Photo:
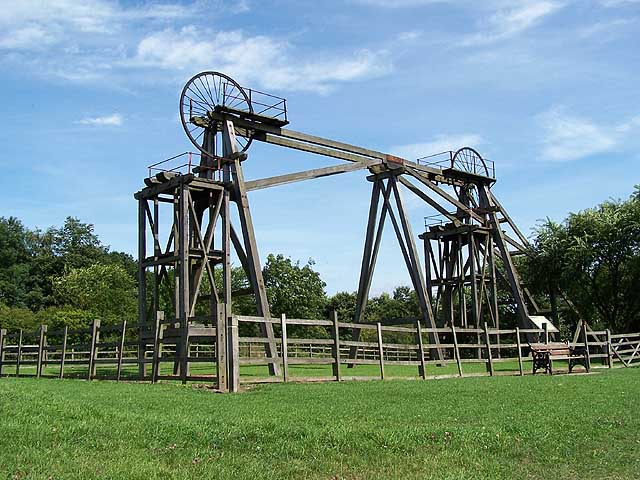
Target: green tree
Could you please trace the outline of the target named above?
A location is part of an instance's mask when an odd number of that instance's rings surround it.
[[[339,320],[345,322],[354,322],[357,299],[357,292],[339,292],[328,298],[325,309],[325,316],[328,318],[332,311],[336,311],[338,315]]]
[[[537,228],[534,241],[534,253],[527,261],[527,282],[541,290],[552,291],[562,289],[573,301],[582,316],[593,324],[619,331],[639,330],[640,326],[640,298],[637,294],[640,283],[640,193],[637,189],[630,199],[623,201],[606,201],[594,208],[571,214],[560,224],[548,221]]]
[[[270,254],[263,270],[264,279],[272,315],[276,316],[284,313],[291,318],[304,318],[315,319],[322,318],[326,301],[325,284],[322,280],[319,273],[313,270],[314,262],[310,259],[305,265],[301,266],[299,261],[294,263],[291,259],[283,256]]]
[[[32,259],[26,240],[26,230],[22,223],[15,217],[0,218],[0,302],[13,307],[26,307],[29,288],[28,282]]]
[[[93,315],[104,319],[109,323],[115,323],[125,319],[130,320],[136,318],[137,312],[137,292],[135,283],[133,279],[124,268],[118,265],[108,265],[97,264],[86,267],[72,269],[63,275],[55,278],[53,282],[56,298],[59,304],[68,305],[80,310],[89,312]]]
[[[29,309],[21,307],[10,307],[1,303],[0,304],[0,328],[6,329],[12,331],[20,329],[27,331],[34,331],[40,323],[34,313]]]

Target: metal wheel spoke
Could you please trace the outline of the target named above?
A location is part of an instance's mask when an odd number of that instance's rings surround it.
[[[211,117],[217,107],[225,107],[229,109],[226,113],[233,123],[234,114],[232,110],[239,110],[252,113],[253,109],[249,97],[243,88],[228,76],[217,72],[207,71],[196,75],[187,82],[182,91],[180,102],[181,121],[186,134],[193,144],[204,154],[211,157],[215,155],[221,132],[220,124]],[[246,151],[251,142],[252,131],[241,129],[242,134],[236,129],[236,137],[238,146],[241,151]],[[208,130],[213,138],[205,145],[200,141]],[[196,124],[191,120],[195,117],[201,118]],[[207,147],[215,151],[207,151]]]

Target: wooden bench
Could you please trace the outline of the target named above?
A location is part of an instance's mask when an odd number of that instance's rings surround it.
[[[568,360],[569,364],[569,374],[575,365],[582,365],[588,372],[589,368],[586,349],[584,346],[572,346],[566,343],[528,343],[532,353],[533,365],[533,374],[535,375],[538,370],[543,370],[549,374],[553,374],[553,360]]]

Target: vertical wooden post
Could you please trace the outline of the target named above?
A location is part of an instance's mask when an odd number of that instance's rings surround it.
[[[339,335],[338,316],[336,310],[332,311],[333,331],[333,338],[334,342],[333,347],[333,357],[334,361],[333,368],[333,373],[336,381],[341,381],[340,358],[340,340]]]
[[[88,373],[87,379],[90,380],[95,376],[96,370],[96,362],[95,362],[97,355],[97,346],[99,331],[100,324],[100,320],[96,319],[92,324],[91,332],[92,332],[90,347],[90,353]]]
[[[227,380],[229,392],[237,392],[240,388],[239,341],[238,322],[238,316],[230,315],[226,317],[227,327],[227,339],[228,345],[227,349],[228,359],[228,374]]]
[[[453,341],[454,347],[454,351],[457,365],[459,376],[462,377],[463,375],[462,366],[459,349],[456,330],[454,324],[452,324],[451,327]]]
[[[36,371],[36,377],[40,378],[42,374],[42,369],[43,363],[45,342],[46,336],[47,326],[43,324],[40,327],[40,332],[39,336],[38,349]]]
[[[62,348],[60,362],[59,378],[61,379],[64,378],[64,368],[65,364],[67,347],[68,331],[68,326],[65,325],[63,332]]]
[[[218,303],[215,308],[216,324],[216,357],[217,389],[223,392],[228,392],[227,373],[227,346],[225,318],[225,311],[224,304]]]
[[[289,378],[288,365],[288,356],[287,333],[287,328],[286,315],[282,313],[281,318],[281,347],[282,367],[283,381],[287,382]]]
[[[419,320],[416,323],[416,337],[418,341],[418,352],[420,364],[419,367],[419,374],[422,379],[426,379],[426,368],[424,356],[425,355],[424,348],[422,333],[421,324]]]
[[[179,191],[180,193],[178,213],[178,222],[179,226],[178,245],[179,264],[178,266],[179,290],[178,294],[179,300],[176,304],[180,326],[180,333],[181,355],[179,364],[180,366],[180,375],[182,383],[186,385],[187,377],[189,374],[189,327],[190,305],[190,290],[189,267],[190,263],[189,252],[190,247],[189,243],[190,237],[189,209],[190,193],[187,185],[181,182]],[[224,323],[224,313],[222,316]]]
[[[147,200],[141,198],[138,202],[138,368],[140,380],[143,380],[145,375],[145,336],[147,323],[146,276],[146,268],[143,266],[146,258],[146,235],[147,225],[145,207],[147,204]]]
[[[118,353],[116,381],[120,381],[121,377],[123,357],[123,352],[125,344],[126,328],[127,322],[125,319],[122,323],[121,333]]]
[[[4,351],[4,345],[5,341],[6,331],[5,329],[0,329],[0,378],[2,377],[2,373],[5,354]]]
[[[612,331],[607,328],[606,333],[607,331],[607,365],[610,369],[611,367],[612,360],[611,355],[612,357],[611,350],[611,332]]]
[[[544,341],[545,345],[548,345],[549,343],[549,337],[548,322],[545,321],[543,324],[544,336]]]
[[[490,339],[488,326],[487,322],[484,322],[484,328],[487,356],[488,364],[490,376],[494,376],[494,371]]]
[[[588,338],[587,333],[586,323],[583,319],[581,328],[583,336],[584,342],[586,361],[587,366],[586,368],[587,372],[589,372],[591,367],[591,362],[590,355]]]
[[[154,333],[153,354],[152,358],[151,383],[157,383],[157,377],[159,376],[160,354],[161,327],[161,319],[159,314],[160,312],[155,311]]]
[[[23,331],[21,328],[19,331],[19,338],[17,351],[16,366],[16,377],[18,377],[20,368],[22,351],[23,335]]]
[[[383,381],[385,376],[384,369],[384,353],[382,336],[382,332],[381,323],[379,322],[375,325],[377,325],[377,329],[378,351],[379,355],[380,373],[380,377]]]
[[[520,328],[516,326],[516,338],[517,350],[518,358],[519,372],[520,376],[524,376],[523,369],[523,364],[522,353]]]

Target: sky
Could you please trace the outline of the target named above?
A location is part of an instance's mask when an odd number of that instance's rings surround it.
[[[68,215],[95,225],[96,234],[113,249],[137,254],[137,207],[132,194],[142,187],[147,165],[192,148],[178,120],[179,91],[191,76],[206,69],[224,72],[246,86],[286,97],[292,129],[410,158],[471,145],[495,163],[497,181],[493,191],[526,235],[544,218],[558,219],[611,198],[627,198],[639,182],[640,146],[640,0],[330,0],[198,0],[192,1],[22,0],[3,3],[0,9],[0,81],[2,120],[0,135],[0,186],[4,195],[0,216],[16,216],[32,229],[62,224]],[[312,257],[330,292],[356,290],[371,187],[366,170],[249,193],[261,260],[269,253],[281,253],[303,263]],[[321,157],[253,142],[244,169],[249,180],[338,163]],[[386,229],[372,290],[375,294],[409,282],[392,229]],[[422,232],[424,217],[434,212],[417,200],[406,198],[415,234]]]

